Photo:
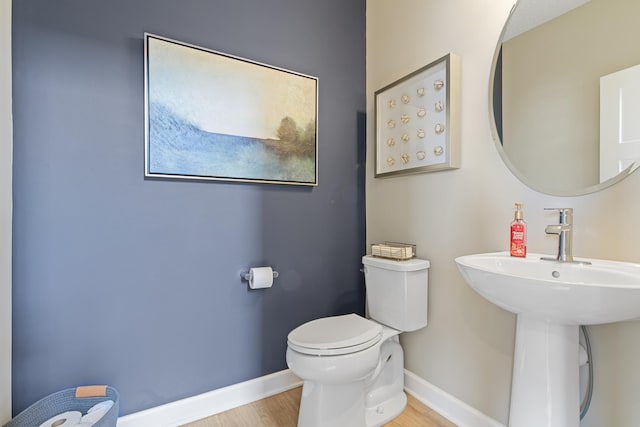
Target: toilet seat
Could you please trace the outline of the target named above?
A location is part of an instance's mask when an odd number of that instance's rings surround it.
[[[382,325],[355,314],[348,315],[327,317],[310,321],[291,331],[288,336],[288,345],[292,350],[304,354],[322,356],[343,355],[364,350],[374,345],[380,341],[382,336]]]

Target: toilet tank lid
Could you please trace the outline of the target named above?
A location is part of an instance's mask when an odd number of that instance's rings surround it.
[[[362,258],[363,264],[389,270],[400,271],[416,271],[426,269],[430,267],[430,261],[414,258],[407,260],[394,260],[367,255]]]

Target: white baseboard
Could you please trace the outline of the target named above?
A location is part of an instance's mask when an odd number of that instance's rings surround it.
[[[460,427],[507,427],[460,400],[421,378],[409,371],[405,370],[405,391],[441,415]]]
[[[117,427],[175,427],[204,418],[292,389],[302,384],[302,380],[287,369],[265,376],[166,404],[122,417],[118,419]],[[428,382],[409,371],[405,370],[405,391],[460,427],[507,427]]]
[[[175,427],[220,413],[294,388],[302,384],[301,380],[288,369],[282,371],[191,397],[121,417],[118,420],[117,427]]]

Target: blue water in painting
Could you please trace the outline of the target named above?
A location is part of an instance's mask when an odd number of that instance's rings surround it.
[[[170,109],[158,103],[150,103],[149,114],[149,172],[155,174],[182,175],[198,177],[234,178],[311,183],[315,181],[315,170],[314,159],[310,158],[291,157],[285,158],[279,156],[258,140],[252,138],[206,132],[185,120],[172,113]]]

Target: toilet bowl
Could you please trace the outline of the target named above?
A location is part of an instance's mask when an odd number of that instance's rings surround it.
[[[363,318],[355,314],[350,314],[343,316],[329,317],[310,321],[295,329],[288,335],[288,343],[287,360],[291,369],[301,378],[328,383],[341,383],[362,380],[371,373],[378,363],[379,346],[382,336],[382,326],[372,321]]]
[[[354,314],[318,319],[307,323],[292,331],[288,339],[287,363],[292,372],[304,380],[298,423],[299,427],[322,427],[339,426],[368,427],[379,426],[399,415],[406,405],[406,397],[403,391],[403,354],[397,338],[400,332]],[[344,339],[333,340],[326,335],[316,333],[321,329],[327,331],[333,329]],[[309,338],[317,337],[317,343]],[[350,339],[345,338],[351,334]],[[305,347],[302,342],[310,347]]]
[[[287,363],[292,372],[304,380],[297,427],[377,427],[398,416],[405,408],[403,352],[398,339],[401,332],[416,330],[426,326],[427,292],[427,270],[430,262],[423,260],[395,261],[364,256],[363,261],[371,319],[366,319],[356,314],[327,317],[310,321],[294,329],[288,336]]]

